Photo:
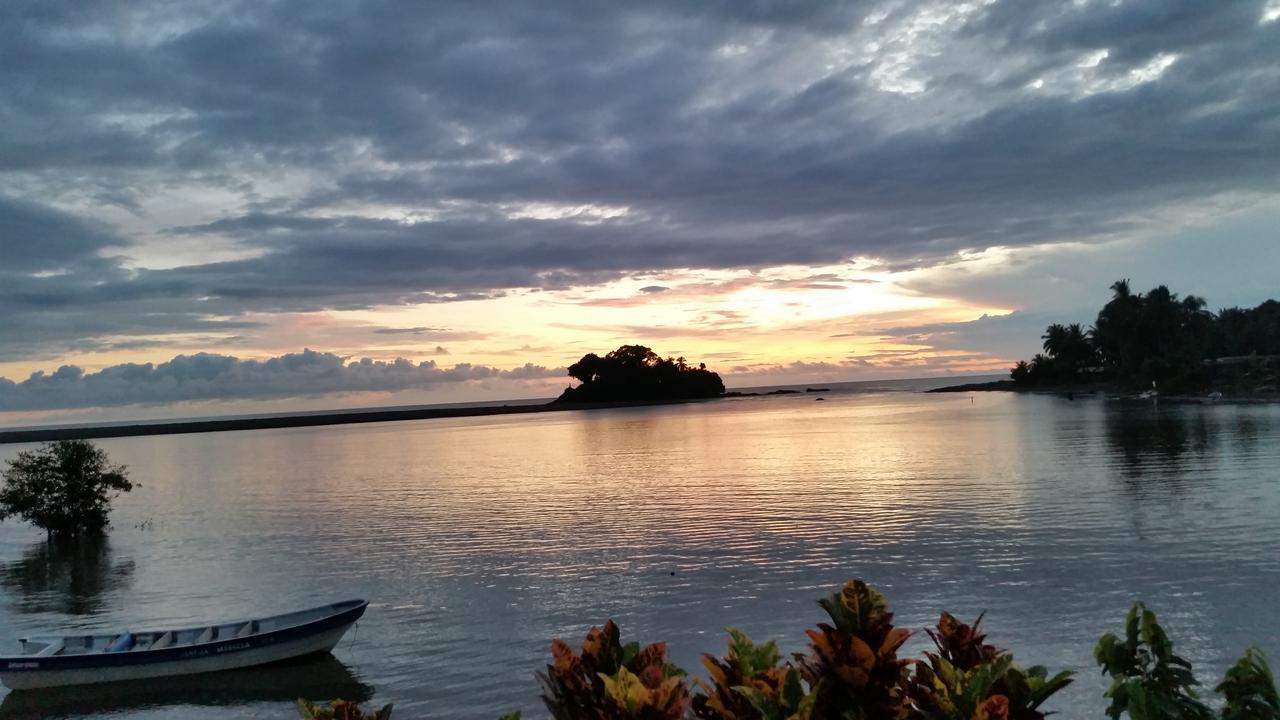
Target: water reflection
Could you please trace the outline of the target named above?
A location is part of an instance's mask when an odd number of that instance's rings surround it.
[[[0,720],[20,720],[50,717],[87,717],[116,712],[172,708],[179,705],[214,706],[242,706],[249,703],[292,703],[300,696],[317,701],[341,698],[365,703],[373,697],[373,688],[362,682],[345,664],[327,654],[268,666],[200,675],[165,678],[162,682],[143,681],[13,692],[0,703]]]
[[[1239,449],[1247,452],[1253,449],[1260,439],[1272,437],[1269,433],[1273,429],[1270,424],[1262,422],[1253,416],[1246,415],[1239,417],[1234,426],[1234,439]]]
[[[1122,469],[1127,476],[1136,478],[1146,476],[1153,466],[1171,467],[1181,465],[1188,455],[1201,456],[1212,451],[1221,434],[1213,431],[1204,413],[1184,408],[1163,408],[1153,405],[1151,407],[1117,408],[1105,414],[1105,435],[1112,454],[1122,461]]]
[[[132,560],[114,560],[109,540],[95,539],[44,541],[29,546],[20,560],[0,564],[0,585],[11,591],[17,611],[28,613],[60,613],[72,615],[90,615],[102,610],[109,594],[128,587],[136,567]]]
[[[59,626],[106,629],[181,626],[199,619],[250,617],[362,595],[375,603],[335,654],[377,688],[375,703],[395,702],[397,716],[491,720],[507,710],[540,708],[533,671],[546,665],[549,638],[581,638],[589,625],[613,617],[631,640],[667,640],[675,662],[698,674],[702,651],[723,651],[725,625],[738,625],[761,641],[777,640],[785,653],[804,650],[803,630],[822,617],[813,601],[850,577],[865,577],[887,590],[903,628],[930,625],[942,608],[969,618],[987,609],[993,640],[1025,660],[1082,673],[1051,708],[1067,720],[1101,717],[1105,685],[1091,654],[1094,639],[1118,623],[1134,598],[1149,601],[1204,677],[1219,677],[1249,644],[1280,656],[1274,597],[1280,590],[1280,442],[1280,406],[1128,406],[1100,401],[986,393],[975,397],[893,396],[766,400],[642,409],[117,439],[102,444],[147,490],[122,496],[113,511],[112,557],[97,564],[108,571],[126,557],[138,567],[92,617],[18,612],[34,581],[0,587],[0,640]],[[198,706],[185,691],[157,711],[125,705],[111,717],[131,720],[290,717],[293,689],[278,701]],[[0,523],[0,561],[20,562],[34,537],[28,528]],[[151,516],[166,520],[156,529],[136,529]]]

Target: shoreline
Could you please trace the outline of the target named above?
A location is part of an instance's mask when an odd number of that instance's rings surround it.
[[[79,439],[91,439],[302,427],[396,421],[527,414],[550,412],[673,405],[724,399],[824,394],[831,391],[830,387],[795,386],[769,390],[767,386],[730,390],[719,396],[700,398],[614,402],[560,403],[554,400],[510,400],[511,404],[452,405],[428,407],[389,407],[352,410],[348,409],[245,417],[144,420],[83,425],[0,428],[0,444],[29,443]],[[886,383],[915,383],[928,378],[909,378],[900,380],[844,383],[856,386]],[[927,389],[909,387],[897,388],[911,392],[921,392]],[[984,376],[968,376],[975,379]]]
[[[1186,394],[1162,395],[1146,398],[1140,397],[1129,391],[1123,391],[1110,384],[1061,385],[1029,387],[1019,387],[1011,380],[999,380],[990,382],[964,384],[931,389],[924,392],[929,393],[1000,392],[1065,396],[1075,397],[1102,396],[1106,399],[1123,402],[1152,401],[1199,404],[1267,404],[1280,403],[1280,397],[1273,394],[1245,394],[1213,398],[1206,395],[1190,395]]]
[[[549,403],[530,405],[475,406],[425,409],[358,411],[218,420],[207,420],[164,422],[143,422],[122,425],[0,430],[0,444],[181,434],[304,427],[396,421],[474,417],[686,404],[714,398],[691,400],[665,400],[589,403]]]
[[[719,397],[691,399],[586,403],[558,403],[554,401],[538,404],[516,405],[489,405],[435,408],[393,409],[331,412],[246,418],[140,422],[108,425],[20,429],[0,429],[0,445],[65,440],[92,439],[327,426],[333,425],[527,414],[674,405],[730,398],[815,394],[825,392],[828,388],[807,388],[803,390],[776,390],[764,393],[731,391]],[[1112,386],[1104,384],[1073,386],[1018,387],[1010,379],[948,386],[919,391],[925,394],[975,392],[1002,392],[1080,397],[1098,396],[1123,402],[1155,400],[1174,403],[1215,404],[1280,404],[1280,397],[1273,395],[1248,395],[1213,398],[1196,395],[1171,395],[1146,398],[1124,395]]]

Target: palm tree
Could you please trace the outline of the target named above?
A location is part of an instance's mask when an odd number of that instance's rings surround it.
[[[1118,300],[1125,300],[1131,297],[1130,285],[1130,281],[1126,278],[1113,283],[1110,288],[1113,292],[1113,299]]]
[[[1066,347],[1068,332],[1066,327],[1059,323],[1055,323],[1048,326],[1044,335],[1040,336],[1043,341],[1043,350],[1050,358],[1057,358]]]
[[[1091,333],[1083,329],[1082,324],[1074,323],[1067,327],[1065,340],[1066,346],[1065,351],[1066,359],[1071,365],[1073,370],[1077,371],[1087,365],[1096,353],[1091,341]]]
[[[1031,366],[1024,360],[1020,360],[1011,371],[1011,379],[1018,384],[1024,384],[1030,381],[1031,375]]]
[[[1110,287],[1114,296],[1099,312],[1091,331],[1093,343],[1103,364],[1117,369],[1131,368],[1136,365],[1135,356],[1140,353],[1139,329],[1145,300],[1141,294],[1132,294],[1128,279],[1115,281]]]
[[[1044,352],[1058,364],[1059,369],[1071,375],[1075,375],[1082,369],[1090,364],[1096,353],[1089,333],[1078,322],[1066,326],[1056,323],[1049,326],[1042,337]]]

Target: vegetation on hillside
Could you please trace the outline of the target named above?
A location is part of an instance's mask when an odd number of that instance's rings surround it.
[[[636,345],[624,345],[602,357],[592,353],[586,355],[568,368],[568,374],[581,382],[580,386],[567,388],[555,402],[609,402],[700,399],[720,396],[726,391],[719,374],[706,369],[705,363],[694,367],[686,363],[684,358],[662,358],[647,347]]]
[[[111,464],[106,453],[86,440],[66,440],[47,444],[37,449],[19,452],[3,472],[4,485],[0,489],[0,521],[13,515],[46,530],[50,538],[64,538],[99,534],[106,528],[112,499],[120,493],[130,491],[134,486],[127,478],[125,466]]]
[[[689,681],[685,672],[667,661],[665,644],[624,643],[615,623],[591,628],[578,651],[558,639],[552,642],[552,663],[538,676],[545,706],[554,720],[1046,720],[1046,703],[1073,680],[1069,671],[1051,674],[1042,666],[1023,667],[1005,650],[987,643],[980,616],[971,626],[944,612],[935,627],[925,630],[935,647],[920,658],[904,658],[897,654],[912,632],[895,626],[888,602],[879,590],[860,580],[852,580],[836,593],[818,602],[831,620],[807,631],[809,648],[785,661],[774,640],[760,645],[740,630],[729,628],[728,654],[703,656],[709,678]],[[1123,637],[1105,634],[1093,651],[1098,664],[1112,680],[1106,714],[1116,720],[1244,720],[1280,720],[1280,707],[1273,676],[1261,651],[1251,647],[1215,689],[1225,700],[1217,712],[1196,694],[1191,664],[1173,652],[1173,645],[1151,611],[1138,602],[1127,615]],[[324,707],[301,702],[306,718],[332,717],[359,720],[376,717],[339,700],[341,714],[323,715]],[[498,720],[518,720],[520,712],[512,712]]]
[[[1280,356],[1280,302],[1271,299],[1253,308],[1227,308],[1216,313],[1208,312],[1205,300],[1192,294],[1181,298],[1162,285],[1144,294],[1132,292],[1127,279],[1112,284],[1112,297],[1099,311],[1093,325],[1086,330],[1081,324],[1050,324],[1042,337],[1044,352],[1027,361],[1020,361],[1010,372],[1015,383],[1023,387],[1109,381],[1131,387],[1149,387],[1154,383],[1163,390],[1199,390],[1218,382],[1229,382],[1253,389],[1275,385],[1276,356]]]

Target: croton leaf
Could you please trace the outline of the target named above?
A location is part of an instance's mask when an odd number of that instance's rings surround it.
[[[1008,698],[1002,695],[994,695],[985,699],[978,705],[975,715],[975,720],[1008,720],[1009,716],[1009,703]]]
[[[641,707],[647,704],[649,697],[649,690],[644,684],[639,677],[628,670],[624,667],[612,676],[600,674],[604,683],[607,696],[613,700],[629,714],[633,714]]]

